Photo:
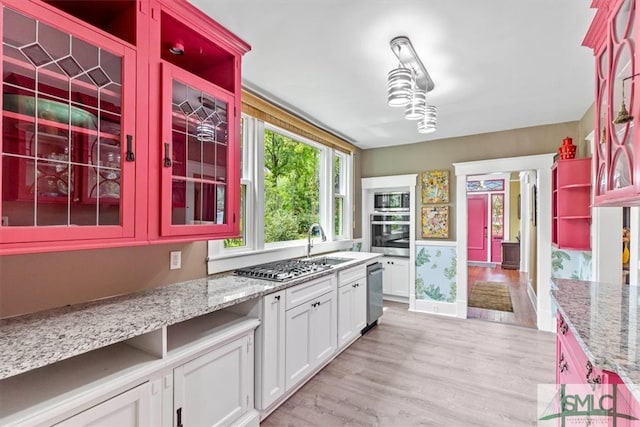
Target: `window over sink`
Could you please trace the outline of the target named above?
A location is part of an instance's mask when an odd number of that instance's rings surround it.
[[[294,127],[282,123],[278,126],[243,112],[241,131],[241,237],[209,242],[209,259],[218,259],[305,246],[309,227],[316,222],[321,224],[330,242],[351,239],[352,173],[353,156],[340,150],[328,142],[324,143],[293,131]]]

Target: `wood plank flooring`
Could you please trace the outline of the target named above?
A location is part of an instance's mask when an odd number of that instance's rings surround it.
[[[508,312],[484,309],[472,307],[468,307],[467,317],[472,318],[512,324],[528,327],[537,328],[537,322],[536,313],[527,294],[527,274],[514,270],[503,269],[498,266],[496,267],[468,266],[468,296],[475,281],[488,281],[505,282],[509,284],[513,307],[513,312]]]
[[[551,333],[505,324],[408,312],[405,304],[385,302],[385,310],[381,323],[343,352],[263,422],[262,426],[484,426],[527,426],[536,424],[536,384],[555,382],[555,336]]]

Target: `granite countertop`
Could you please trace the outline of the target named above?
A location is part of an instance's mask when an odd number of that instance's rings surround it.
[[[230,273],[222,274],[174,284],[153,289],[44,311],[6,319],[0,319],[0,380],[15,375],[44,366],[174,324],[274,292],[378,258],[381,254],[357,252],[340,252],[329,255],[353,259],[327,270],[285,282],[276,282],[236,276]]]
[[[633,393],[640,402],[640,367],[638,363],[640,356],[640,322],[639,310],[640,298],[638,287],[625,285],[563,279],[554,279],[555,288],[551,292],[560,312],[590,361],[598,368],[617,373]]]

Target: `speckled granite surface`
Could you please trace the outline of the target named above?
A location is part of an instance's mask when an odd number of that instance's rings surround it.
[[[298,279],[280,283],[225,274],[174,284],[146,291],[70,306],[63,307],[8,319],[0,319],[0,380],[102,347],[112,344],[186,320],[218,310],[325,275],[366,262],[381,256],[377,254],[349,252],[338,255],[354,259],[328,270]]]
[[[556,289],[551,292],[562,315],[590,361],[598,368],[617,373],[629,387],[640,402],[640,367],[638,363],[640,359],[640,300],[638,287],[632,286],[563,279],[553,279]]]

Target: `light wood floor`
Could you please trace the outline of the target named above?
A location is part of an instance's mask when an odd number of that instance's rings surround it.
[[[405,304],[385,302],[385,311],[380,324],[349,347],[263,422],[262,426],[456,426],[506,426],[510,427],[536,425],[536,384],[555,382],[555,339],[554,334],[507,324],[451,318],[407,311]]]
[[[505,282],[509,284],[511,299],[512,297],[513,312],[507,312],[495,310],[491,310],[469,307],[467,317],[472,318],[512,324],[528,327],[537,328],[537,323],[536,314],[527,293],[527,274],[514,270],[506,270],[498,266],[493,268],[490,267],[468,266],[468,296],[475,281],[488,281]]]

